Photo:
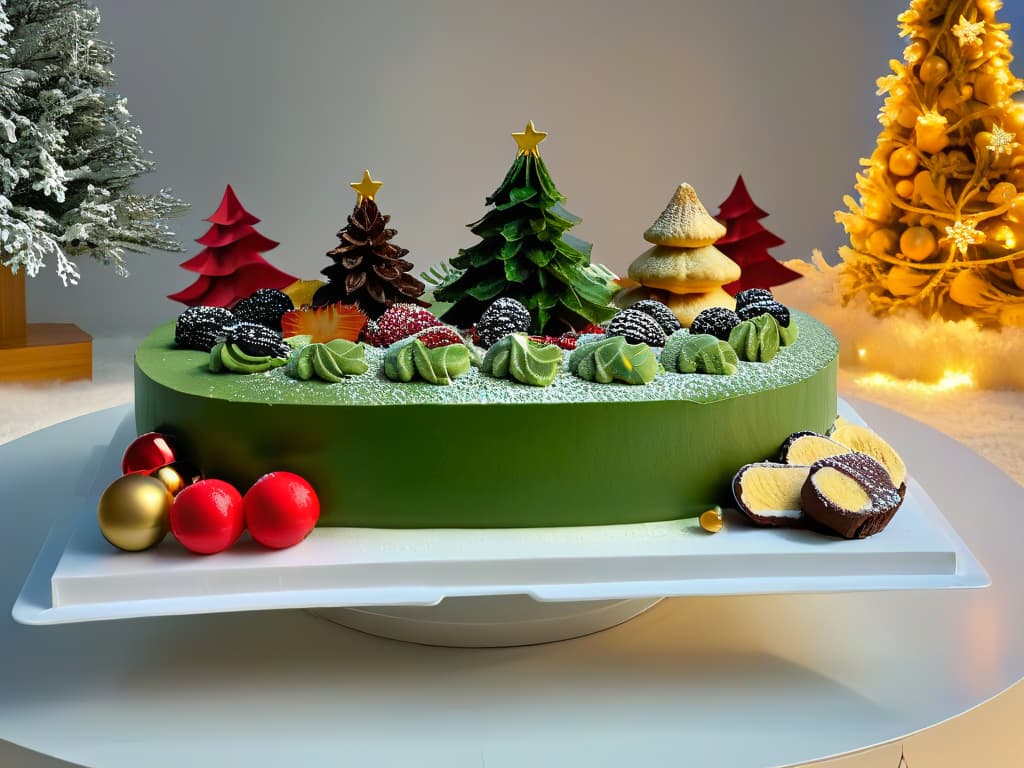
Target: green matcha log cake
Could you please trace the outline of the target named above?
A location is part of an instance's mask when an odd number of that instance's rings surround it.
[[[397,384],[383,376],[383,350],[366,347],[367,373],[333,384],[289,378],[283,366],[243,376],[211,373],[207,353],[176,348],[173,322],[153,330],[136,353],[135,406],[137,431],[173,434],[183,455],[204,473],[246,488],[267,471],[286,470],[302,475],[316,488],[322,503],[321,525],[388,527],[518,527],[610,524],[672,519],[696,515],[713,504],[730,504],[730,481],[739,467],[775,454],[788,435],[803,430],[825,433],[837,417],[837,343],[829,330],[809,317],[794,312],[800,336],[767,363],[740,361],[735,375],[660,373],[646,386],[584,381],[563,366],[550,386],[540,388],[486,375],[476,368],[444,387],[420,380]]]
[[[731,480],[740,467],[776,454],[786,438],[798,431],[827,432],[837,415],[837,342],[828,329],[808,316],[786,309],[760,288],[694,314],[644,296],[645,282],[617,298],[614,274],[590,261],[590,245],[566,232],[580,220],[567,210],[536,148],[543,136],[530,125],[515,137],[520,149],[501,186],[488,199],[489,211],[469,228],[481,240],[432,274],[434,305],[392,239],[396,234],[373,200],[379,185],[366,173],[356,188],[358,201],[324,272],[328,282],[292,286],[294,293],[260,291],[233,308],[192,306],[175,321],[155,329],[138,348],[135,363],[136,429],[173,436],[179,456],[209,476],[245,489],[268,471],[289,471],[307,479],[321,499],[320,525],[404,528],[464,527],[481,528],[620,524],[694,517],[716,505],[731,505]],[[712,247],[721,230],[686,185],[644,237],[656,245],[645,257],[649,272],[684,287],[698,275],[703,286],[735,280],[735,265]]]

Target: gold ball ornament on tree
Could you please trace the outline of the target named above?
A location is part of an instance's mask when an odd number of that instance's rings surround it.
[[[867,241],[867,248],[869,253],[876,254],[892,255],[895,252],[898,239],[896,234],[892,229],[884,228],[872,232]]]
[[[942,56],[936,55],[931,55],[924,59],[919,70],[919,76],[922,82],[931,85],[937,84],[944,80],[949,73],[949,67],[948,63]]]
[[[172,494],[161,480],[141,474],[129,474],[119,478],[109,485],[100,498],[97,508],[97,519],[104,538],[114,546],[125,551],[142,551],[158,544],[169,531],[169,515],[173,500]]]
[[[909,147],[902,147],[893,151],[889,158],[888,165],[891,172],[898,176],[909,176],[915,172],[918,166],[918,159],[914,150]]]
[[[937,240],[934,234],[930,229],[920,226],[914,226],[905,230],[900,237],[899,243],[901,252],[906,258],[916,262],[924,261],[934,255],[937,249]]]

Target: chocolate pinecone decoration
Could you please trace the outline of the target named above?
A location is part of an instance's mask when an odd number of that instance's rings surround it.
[[[409,273],[414,264],[402,258],[410,252],[389,242],[397,233],[395,229],[385,228],[391,216],[381,214],[374,200],[363,199],[348,218],[348,225],[338,233],[341,244],[327,254],[335,263],[320,271],[330,282],[318,289],[313,298],[313,307],[320,307],[339,302],[356,305],[371,318],[377,318],[393,303],[412,303],[425,307],[430,304],[419,299],[425,289],[425,285]]]

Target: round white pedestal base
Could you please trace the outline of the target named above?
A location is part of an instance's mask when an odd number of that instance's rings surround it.
[[[655,605],[661,598],[568,602],[539,602],[526,595],[502,595],[494,596],[449,598],[434,606],[411,606],[315,609],[312,613],[333,622],[373,635],[420,644],[456,647],[502,647],[540,644],[580,637],[612,627],[631,619]]]

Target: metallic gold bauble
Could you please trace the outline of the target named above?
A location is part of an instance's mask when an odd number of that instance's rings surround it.
[[[919,76],[922,82],[929,84],[936,84],[942,81],[949,73],[949,67],[948,63],[942,56],[936,55],[930,55],[921,64],[919,72]]]
[[[904,256],[912,261],[922,261],[935,254],[937,247],[937,241],[933,232],[925,227],[916,226],[909,228],[902,233],[899,241],[900,251]]]
[[[867,245],[868,252],[874,254],[892,255],[896,250],[897,241],[898,239],[896,234],[893,230],[886,228],[875,230],[868,238]]]
[[[903,179],[897,183],[895,188],[898,195],[905,199],[910,199],[914,192],[915,187],[913,182],[908,179]]]
[[[916,154],[912,148],[908,147],[902,147],[893,151],[889,158],[889,168],[892,173],[898,176],[908,176],[915,172],[918,166],[918,159]]]
[[[173,501],[171,493],[161,480],[141,474],[131,474],[120,477],[109,485],[100,498],[97,509],[97,516],[101,532],[112,545],[126,551],[141,551],[156,545],[166,536],[169,524],[169,514]]]
[[[200,476],[197,470],[182,462],[173,464],[162,467],[151,473],[151,476],[161,481],[172,495],[176,496],[181,490],[198,480]]]
[[[717,506],[702,513],[699,518],[699,523],[702,529],[710,533],[716,533],[722,530],[723,524],[722,509]]]

